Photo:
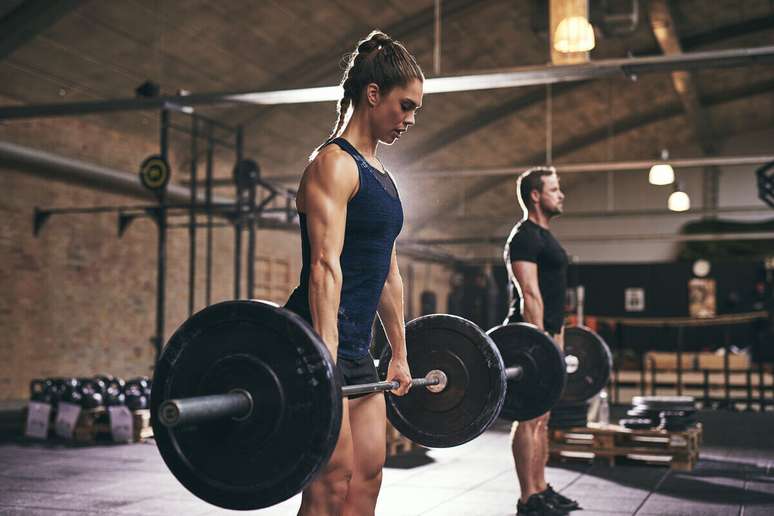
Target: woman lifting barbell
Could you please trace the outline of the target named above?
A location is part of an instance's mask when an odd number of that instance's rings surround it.
[[[338,119],[328,140],[315,150],[301,180],[297,200],[301,231],[303,264],[299,286],[293,292],[286,306],[310,322],[337,361],[337,370],[343,385],[378,380],[369,351],[372,323],[378,309],[393,350],[387,378],[401,382],[394,394],[403,395],[409,390],[411,377],[406,358],[403,313],[403,290],[394,244],[403,222],[402,205],[393,179],[375,155],[379,143],[392,144],[415,122],[415,114],[422,102],[423,74],[412,55],[398,42],[379,31],[374,31],[360,42],[350,59],[342,81],[343,95],[338,104]],[[385,400],[382,395],[365,395],[361,398],[344,400],[342,423],[338,441],[331,459],[320,475],[304,490],[299,514],[373,514],[380,487],[386,440]]]

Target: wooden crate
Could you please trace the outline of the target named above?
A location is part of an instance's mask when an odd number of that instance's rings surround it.
[[[661,430],[634,430],[615,425],[603,425],[590,422],[588,427],[565,429],[555,429],[550,431],[550,457],[555,460],[579,459],[588,460],[603,458],[612,466],[618,458],[625,458],[652,464],[665,464],[676,470],[690,471],[698,460],[700,447],[702,440],[702,428],[701,424],[684,431],[672,432]]]

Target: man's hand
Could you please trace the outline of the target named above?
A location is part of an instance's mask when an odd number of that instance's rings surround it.
[[[407,362],[405,358],[399,359],[392,357],[389,364],[387,374],[387,381],[397,381],[400,383],[400,387],[391,391],[394,395],[403,396],[408,392],[411,386],[411,373]]]

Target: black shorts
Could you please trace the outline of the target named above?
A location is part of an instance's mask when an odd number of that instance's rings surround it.
[[[361,358],[353,359],[342,357],[337,357],[336,372],[342,386],[369,383],[374,383],[379,381],[378,373],[374,365],[374,360],[370,353]],[[353,399],[367,395],[365,394],[360,394],[347,397]]]

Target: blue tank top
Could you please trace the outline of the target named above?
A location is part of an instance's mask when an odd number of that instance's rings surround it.
[[[348,142],[341,137],[331,141],[353,157],[357,165],[359,178],[359,188],[355,196],[348,202],[344,240],[340,261],[343,279],[338,316],[339,344],[338,356],[351,359],[362,358],[368,354],[371,337],[371,329],[382,291],[390,266],[393,244],[402,227],[403,221],[402,205],[398,196],[390,193],[394,188],[387,189],[383,181],[391,179],[372,167],[360,153]],[[299,214],[302,246],[302,266],[299,284],[291,295],[285,307],[300,315],[312,324],[309,302],[310,246],[307,230],[307,214]]]

